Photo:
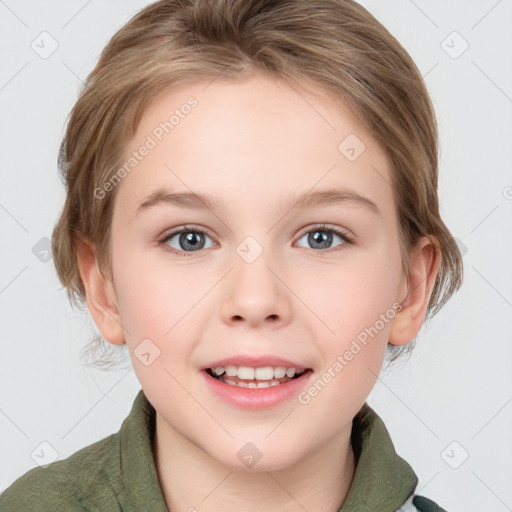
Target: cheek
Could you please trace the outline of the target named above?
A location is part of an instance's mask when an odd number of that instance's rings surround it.
[[[159,262],[133,253],[129,256],[118,258],[119,270],[116,274],[116,287],[122,323],[126,331],[126,340],[135,370],[143,387],[145,384],[153,385],[160,377],[163,382],[170,380],[166,370],[177,376],[184,376],[186,371],[194,366],[193,354],[205,328],[205,318],[210,318],[203,309],[208,302],[200,300],[212,286],[216,277],[210,272],[205,273],[180,265],[172,266],[161,257]],[[137,355],[141,350],[143,339],[150,353],[158,353],[158,358],[148,367],[140,364]]]
[[[177,290],[174,285],[166,285],[163,281],[155,282],[147,274],[137,273],[137,278],[129,275],[120,288],[121,294],[119,300],[121,317],[132,338],[146,337],[157,340],[161,339],[164,335],[176,322],[180,302]]]
[[[117,273],[117,285],[121,319],[126,331],[126,339],[134,370],[141,385],[153,402],[157,402],[170,394],[174,397],[175,403],[188,403],[189,398],[177,383],[183,381],[187,374],[197,336],[197,325],[192,326],[190,322],[194,305],[201,296],[193,292],[195,289],[182,273],[175,270],[171,273],[166,269],[154,264],[147,264],[144,259],[124,258],[122,265],[123,270]]]
[[[298,295],[304,298],[304,303],[326,324],[322,328],[337,347],[342,346],[357,336],[361,331],[374,325],[386,312],[391,316],[396,298],[396,292],[400,277],[400,263],[398,258],[393,257],[392,251],[365,252],[360,251],[346,258],[342,265],[320,266],[313,272],[303,272],[302,285],[298,287]],[[383,329],[379,321],[378,328],[387,332],[388,322]],[[311,275],[316,276],[312,281]]]
[[[185,272],[179,265],[172,268],[166,263],[164,258],[156,260],[135,252],[128,255],[121,247],[118,252],[116,272],[116,286],[120,308],[120,312],[127,329],[133,334],[163,339],[165,334],[182,318],[198,299],[197,280],[197,273]]]
[[[341,423],[356,414],[374,386],[382,366],[386,351],[389,329],[396,312],[393,306],[396,299],[395,293],[400,273],[399,261],[386,259],[385,254],[366,256],[360,256],[336,271],[331,270],[315,274],[316,287],[312,287],[309,279],[303,280],[302,297],[308,297],[309,306],[323,322],[317,321],[316,343],[322,358],[322,368],[317,372],[316,379],[300,398],[299,402],[306,406],[304,410],[315,416],[327,418],[325,428],[332,429],[333,436]],[[337,410],[343,404],[343,415],[336,419],[332,414],[332,410]],[[326,283],[322,288],[318,283]]]
[[[315,402],[311,410],[315,409],[320,415],[329,413],[329,407],[335,407],[342,402],[354,415],[372,389],[379,374],[385,357],[389,330],[396,311],[393,307],[396,301],[396,292],[401,273],[400,261],[397,250],[390,246],[384,247],[380,250],[369,252],[359,251],[349,258],[345,258],[344,264],[335,269],[331,268],[314,274],[316,286],[311,286],[311,280],[304,278],[303,285],[304,300],[323,322],[318,321],[318,330],[326,334],[316,337],[318,349],[322,356],[322,370],[319,376],[318,389],[323,389],[323,385],[328,382],[321,393],[323,398]]]

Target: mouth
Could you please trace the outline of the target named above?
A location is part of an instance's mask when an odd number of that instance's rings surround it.
[[[306,367],[295,361],[271,355],[263,355],[257,356],[240,354],[237,356],[212,362],[202,368],[201,373],[204,377],[207,388],[215,397],[223,402],[240,410],[250,410],[254,411],[274,408],[291,401],[306,387],[311,380],[314,369]]]
[[[272,387],[276,387],[297,379],[312,371],[310,368],[299,368],[279,366],[275,367],[271,366],[257,367],[226,365],[228,366],[219,366],[212,368],[206,368],[204,371],[212,378],[227,385],[243,388],[256,389],[262,389]]]

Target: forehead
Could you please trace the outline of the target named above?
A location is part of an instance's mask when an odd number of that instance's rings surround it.
[[[374,199],[382,210],[391,209],[393,202],[389,161],[384,152],[361,122],[341,100],[332,98],[318,89],[305,91],[285,81],[256,75],[244,80],[221,80],[183,85],[170,90],[157,99],[144,114],[134,137],[124,147],[123,163],[128,171],[118,186],[116,202],[128,213],[133,211],[150,195],[160,188],[176,191],[210,195],[224,205],[241,204],[253,209],[272,208],[272,204],[281,204],[293,194],[330,188],[348,188]]]

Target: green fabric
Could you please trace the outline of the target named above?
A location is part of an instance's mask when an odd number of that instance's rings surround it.
[[[158,512],[168,512],[160,489],[151,450],[151,436],[154,431],[155,421],[154,410],[141,390],[136,397],[130,414],[124,421],[119,432],[80,450],[65,460],[54,462],[45,468],[41,467],[34,468],[18,479],[0,495],[0,512],[72,512],[79,511],[112,512],[116,511],[133,512],[147,511]]]
[[[141,390],[136,397],[130,414],[124,421],[119,432],[80,450],[65,460],[55,462],[45,467],[37,467],[24,474],[0,495],[0,511],[5,512],[60,512],[91,511],[112,512],[116,511],[131,512],[149,511],[154,512],[168,512],[159,484],[152,454],[152,443],[155,425],[155,411]],[[409,464],[397,455],[384,424],[377,414],[365,403],[353,422],[352,442],[358,463],[350,490],[340,512],[393,512],[401,507],[417,486],[417,477]]]
[[[382,420],[366,402],[354,419],[352,433],[352,444],[357,461],[356,471],[348,494],[339,512],[393,512],[399,509],[413,493],[418,483],[417,477],[410,465],[396,453],[392,441]]]

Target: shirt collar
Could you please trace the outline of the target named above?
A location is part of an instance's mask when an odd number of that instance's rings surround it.
[[[366,511],[393,512],[400,508],[412,494],[418,482],[416,475],[409,464],[396,453],[392,441],[382,420],[366,402],[354,418],[351,439],[357,464],[355,474],[348,494],[339,512],[353,512]],[[118,490],[118,499],[124,512],[151,510],[155,512],[168,512],[159,483],[152,452],[155,428],[155,411],[141,389],[134,401],[130,414],[124,421],[120,430],[120,469],[121,484]]]
[[[393,512],[399,509],[413,493],[418,483],[418,478],[409,464],[396,453],[391,439],[383,421],[366,402],[353,420],[352,434],[351,439],[357,463],[355,474],[351,486],[344,502],[339,512],[355,512],[363,510],[368,511]]]
[[[120,430],[120,472],[121,484],[117,498],[121,505],[122,512],[138,512],[142,510],[150,510],[154,512],[168,512],[166,504],[160,486],[153,456],[153,447],[156,419],[156,412],[141,389],[135,399],[130,413],[123,423]]]

